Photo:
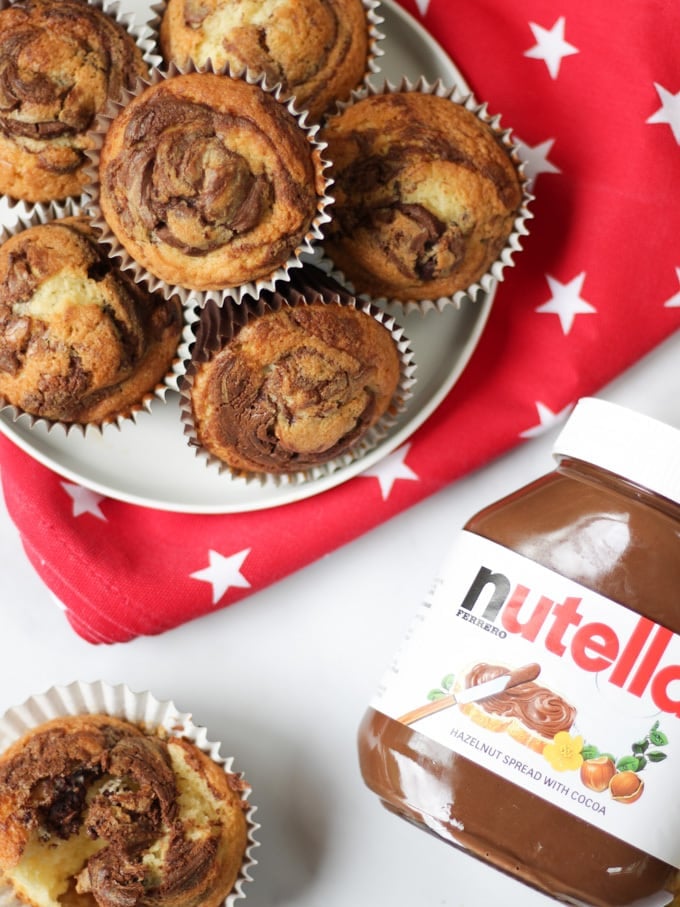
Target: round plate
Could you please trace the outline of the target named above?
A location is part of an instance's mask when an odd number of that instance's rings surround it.
[[[192,513],[228,513],[262,509],[287,504],[322,492],[344,482],[369,467],[398,447],[430,416],[456,382],[477,344],[491,308],[493,294],[479,294],[476,301],[466,301],[460,309],[450,305],[441,312],[415,313],[404,316],[399,309],[394,311],[413,347],[416,366],[414,391],[406,410],[383,441],[359,460],[321,478],[298,484],[261,484],[234,478],[211,467],[188,446],[180,419],[178,394],[170,392],[165,401],[154,401],[150,412],[142,412],[135,423],[126,422],[120,430],[112,425],[100,431],[66,433],[60,425],[49,430],[39,422],[33,428],[25,415],[14,421],[8,412],[0,413],[0,431],[33,457],[66,478],[112,498],[164,510]],[[379,9],[385,20],[380,27],[385,36],[379,74],[372,77],[377,86],[387,79],[397,85],[404,76],[414,81],[423,74],[430,82],[440,78],[448,88],[455,84],[467,91],[465,80],[441,47],[409,14],[390,0],[383,0]],[[121,2],[121,9],[135,13],[137,22],[149,19],[141,2]]]

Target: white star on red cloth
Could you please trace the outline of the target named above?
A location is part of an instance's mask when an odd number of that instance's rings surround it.
[[[669,125],[676,141],[680,145],[680,91],[674,95],[660,84],[654,83],[658,95],[662,106],[651,116],[645,121],[649,124],[663,123]]]
[[[525,163],[525,174],[528,179],[528,188],[532,188],[538,175],[542,173],[561,173],[560,169],[554,165],[548,160],[548,156],[551,150],[555,140],[551,138],[534,146],[528,145],[519,140],[517,142],[520,157]]]
[[[424,16],[427,12],[429,6],[430,0],[416,0],[416,4],[421,15]]]
[[[674,295],[667,300],[663,305],[670,308],[675,307],[680,307],[680,291]],[[676,275],[680,284],[680,268],[676,268]]]
[[[212,584],[213,588],[213,594],[212,601],[215,606],[222,598],[230,587],[249,588],[251,584],[245,578],[240,571],[243,564],[252,549],[248,548],[228,557],[224,556],[213,550],[209,550],[209,566],[191,574],[192,578]]]
[[[102,512],[99,505],[106,497],[79,485],[66,482],[59,483],[72,500],[73,508],[73,516],[77,517],[83,514],[88,513],[103,521],[107,521],[106,516]]]
[[[418,481],[420,477],[406,465],[405,460],[411,445],[406,444],[381,460],[377,464],[361,473],[362,476],[376,478],[379,483],[383,500],[387,500],[396,480],[400,479],[414,481]]]
[[[526,439],[531,439],[543,434],[548,431],[554,426],[565,419],[571,410],[574,404],[569,404],[557,413],[553,412],[547,405],[539,401],[535,401],[535,404],[539,419],[539,423],[521,432],[519,436]]]
[[[584,271],[568,283],[564,284],[549,275],[545,275],[552,294],[551,299],[546,303],[538,307],[535,311],[539,313],[548,313],[558,315],[564,334],[569,334],[577,314],[592,314],[597,312],[596,308],[583,299],[580,295],[586,275]]]
[[[535,59],[544,60],[552,79],[557,79],[562,59],[567,56],[578,53],[578,49],[565,40],[565,17],[561,16],[550,29],[546,29],[536,23],[530,22],[529,25],[537,42],[534,46],[524,52],[524,56]]]
[[[676,142],[680,145],[680,90],[677,94],[673,94],[655,81],[654,86],[661,102],[661,107],[646,120],[647,123],[666,123],[671,127],[671,131]]]

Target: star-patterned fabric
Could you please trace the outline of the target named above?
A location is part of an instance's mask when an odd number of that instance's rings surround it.
[[[0,460],[5,497],[28,556],[76,631],[91,642],[125,641],[142,634],[156,634],[236,602],[353,539],[515,445],[525,443],[563,419],[580,396],[592,394],[680,327],[680,71],[677,52],[680,6],[675,0],[654,0],[626,5],[625,16],[616,0],[515,0],[401,0],[403,7],[445,47],[477,97],[512,130],[525,158],[535,197],[529,237],[497,293],[487,326],[467,369],[443,403],[407,443],[362,474],[323,494],[323,507],[315,496],[270,511],[209,516],[160,512],[100,496],[50,472],[4,438],[0,445]]]

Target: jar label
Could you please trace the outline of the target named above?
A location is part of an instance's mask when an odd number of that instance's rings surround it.
[[[377,710],[595,826],[672,865],[680,868],[680,809],[676,808],[680,782],[680,637],[664,627],[504,547],[466,531],[462,531],[371,705]]]

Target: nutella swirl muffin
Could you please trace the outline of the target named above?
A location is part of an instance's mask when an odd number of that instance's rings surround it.
[[[55,717],[25,732],[0,757],[0,877],[22,903],[37,907],[122,907],[218,907],[232,891],[243,864],[248,838],[244,781],[211,758],[190,739],[143,727],[104,713]]]
[[[115,116],[104,136],[99,158],[99,207],[105,223],[133,261],[165,284],[199,292],[227,289],[270,277],[294,257],[312,232],[325,188],[324,167],[309,134],[283,104],[258,84],[212,72],[192,72],[162,79],[136,96]]]
[[[177,298],[167,301],[159,294],[151,295],[121,271],[107,257],[87,217],[75,216],[33,225],[12,235],[0,247],[0,403],[47,420],[68,423],[104,423],[129,414],[140,407],[145,396],[155,393],[171,370],[183,327],[182,306]]]
[[[88,134],[98,113],[110,98],[117,98],[125,87],[132,88],[137,78],[148,75],[147,66],[133,36],[105,11],[82,0],[18,0],[0,8],[0,191],[13,199],[42,203],[80,195],[87,181],[84,171],[92,141]]]
[[[497,132],[464,105],[438,94],[416,90],[385,91],[363,97],[329,119],[320,136],[327,144],[335,195],[334,217],[327,230],[325,252],[359,292],[400,301],[436,300],[463,291],[479,281],[499,257],[515,228],[524,198],[518,166]]]
[[[264,293],[258,303],[221,308],[210,305],[203,310],[184,394],[188,398],[190,443],[228,467],[235,474],[301,475],[347,455],[352,459],[376,444],[381,435],[377,429],[403,407],[410,385],[410,352],[400,330],[371,305],[357,306],[357,300],[327,278],[317,278],[309,266],[300,277],[296,272],[284,296]]]
[[[298,108],[307,110],[315,121],[338,100],[346,100],[353,89],[360,85],[368,72],[374,33],[367,8],[361,0],[200,0],[167,0],[160,27],[160,46],[165,60],[183,66],[191,60],[200,68],[210,60],[217,70],[229,64],[235,72],[247,68],[256,75],[264,75],[270,85],[281,84],[286,93],[295,96]]]

